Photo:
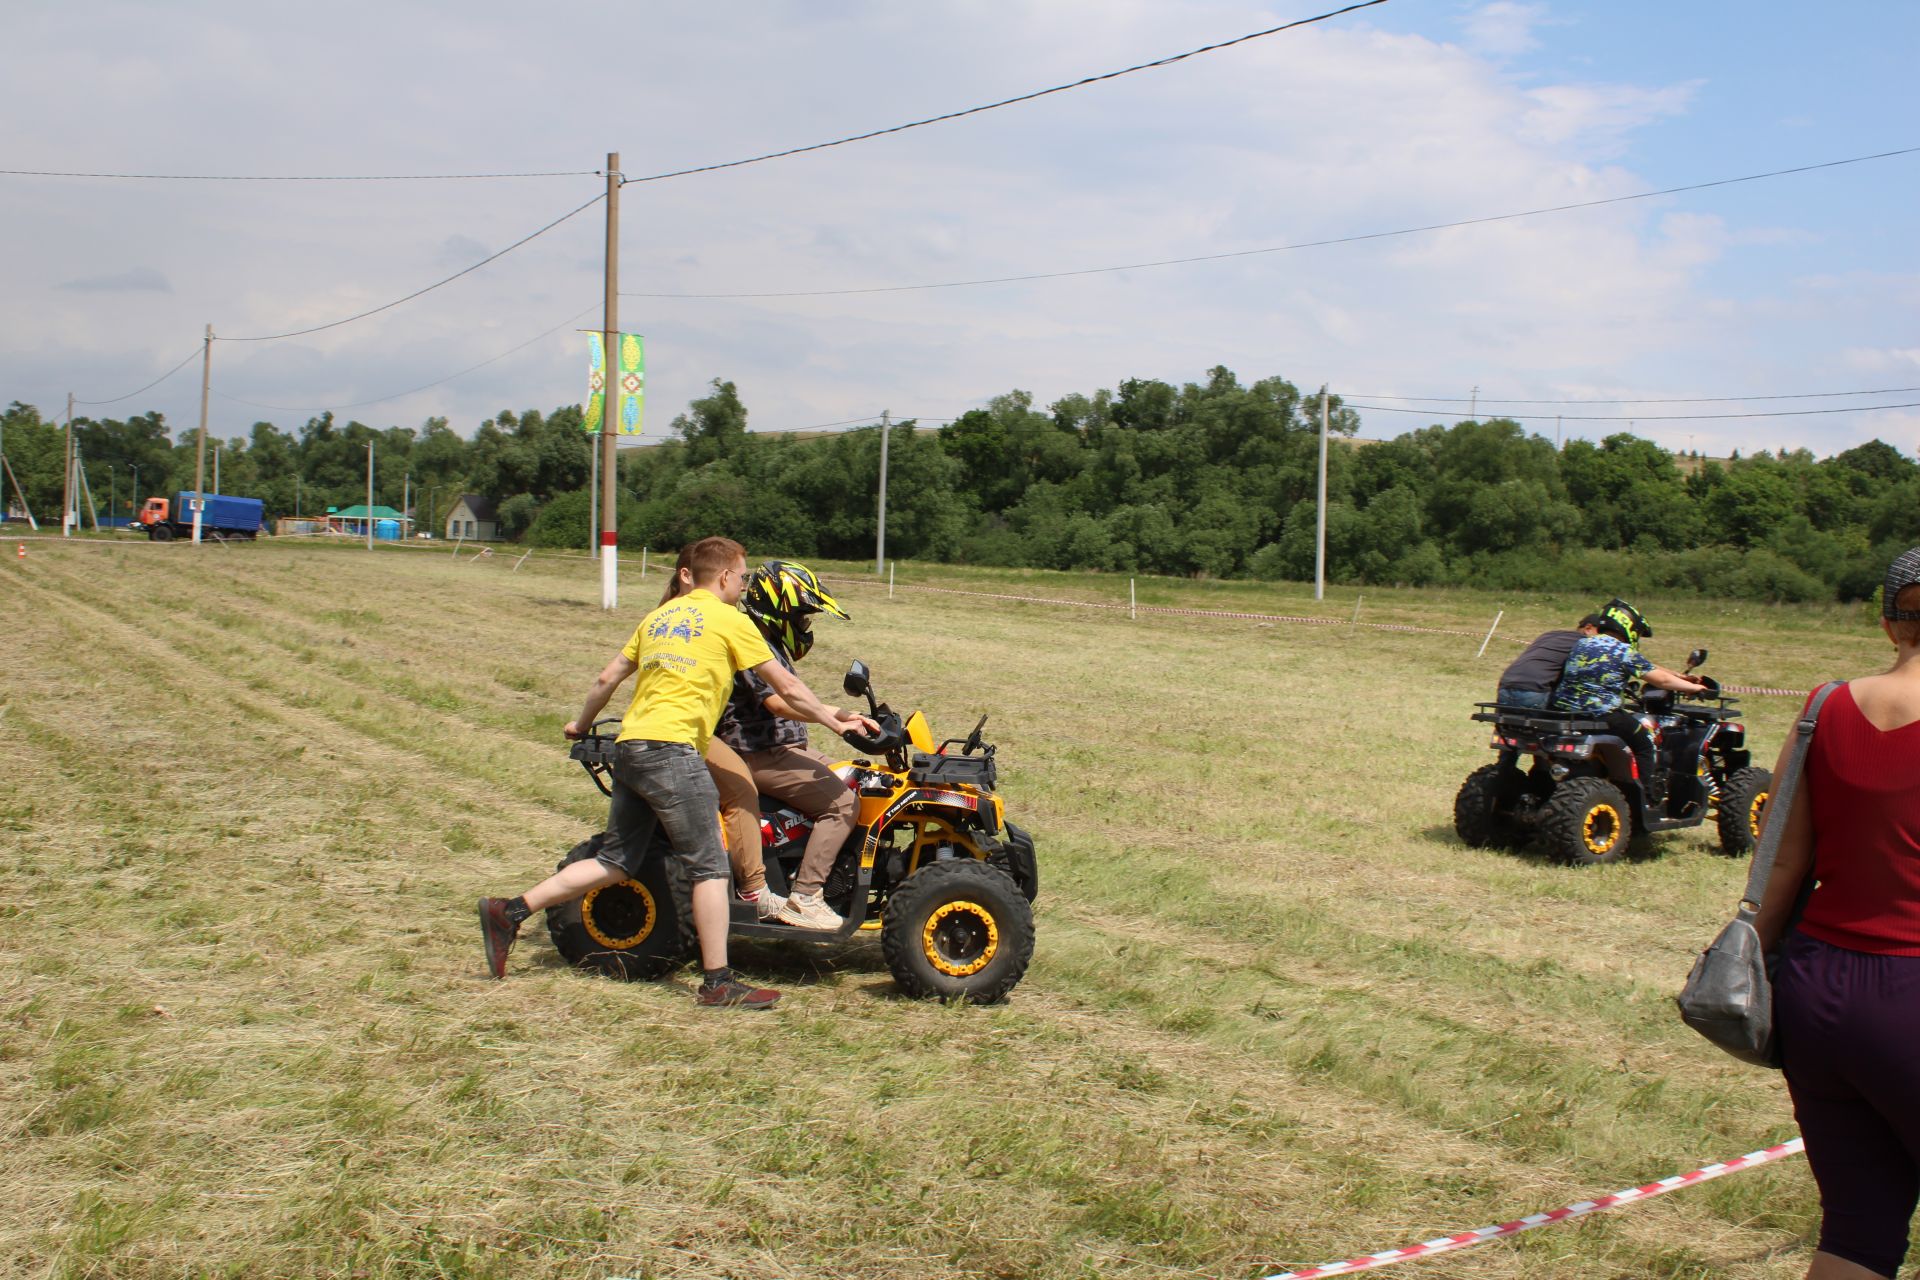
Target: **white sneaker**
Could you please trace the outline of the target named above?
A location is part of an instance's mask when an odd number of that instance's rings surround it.
[[[788,899],[764,887],[755,894],[736,894],[737,899],[744,903],[755,904],[759,920],[765,921],[775,918],[786,906]]]
[[[776,918],[782,923],[805,929],[829,931],[838,930],[844,922],[841,916],[825,905],[821,893],[809,894],[795,894],[788,898]]]

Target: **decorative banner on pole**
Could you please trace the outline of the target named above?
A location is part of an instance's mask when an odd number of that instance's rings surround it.
[[[589,432],[612,429],[626,435],[637,435],[641,432],[644,400],[644,342],[641,334],[619,334],[616,368],[609,371],[603,333],[589,332],[589,390],[584,406],[583,428]],[[610,371],[612,373],[613,427],[606,428]]]
[[[589,390],[584,406],[584,429],[591,433],[598,433],[601,429],[604,418],[606,377],[603,333],[591,332],[587,335],[589,346]]]

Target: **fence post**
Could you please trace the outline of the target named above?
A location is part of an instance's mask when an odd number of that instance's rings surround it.
[[[1496,617],[1476,655],[1476,658],[1483,656],[1486,648],[1500,621],[1504,615],[1504,609],[1497,612]]]
[[[1137,604],[1135,588],[1135,579],[1129,578],[1129,615],[1130,621],[1137,620]]]
[[[1363,596],[1357,594],[1353,614],[1350,620],[1350,626],[1357,626],[1357,621]]]
[[[644,578],[646,574],[647,562],[647,550],[643,545],[641,560],[640,573],[640,577]]]
[[[514,566],[514,570],[516,573],[518,569],[532,553],[532,548],[529,548],[516,562]]]
[[[889,561],[888,572],[888,581],[889,599],[892,599],[894,594],[894,587],[895,565]]]

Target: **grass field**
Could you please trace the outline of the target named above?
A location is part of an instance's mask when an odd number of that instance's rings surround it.
[[[37,544],[0,574],[0,1098],[0,1273],[76,1277],[1250,1277],[1508,1219],[1755,1149],[1794,1131],[1779,1078],[1722,1058],[1677,1023],[1668,998],[1737,895],[1746,867],[1713,855],[1706,830],[1662,838],[1649,859],[1582,871],[1459,845],[1449,823],[1458,780],[1491,755],[1467,714],[1522,639],[1599,601],[1368,590],[1360,620],[1459,628],[1473,637],[1068,609],[914,590],[926,586],[1125,603],[1125,579],[902,567],[895,597],[858,566],[822,566],[856,621],[823,620],[802,674],[829,690],[851,656],[868,661],[881,695],[956,735],[990,711],[1009,816],[1035,833],[1043,870],[1034,968],[1004,1007],[947,1007],[898,999],[875,946],[737,945],[740,968],[789,992],[771,1016],[697,1011],[687,980],[623,986],[565,969],[535,926],[497,984],[484,979],[472,899],[525,888],[604,818],[603,801],[564,752],[557,728],[656,594],[659,577],[627,578],[618,615],[602,614],[593,564],[281,545],[206,548]],[[1399,1272],[1432,1277],[1787,1277],[1805,1269],[1815,1198],[1797,1159]],[[1884,646],[1858,609],[1797,610],[1640,601],[1659,629],[1651,654],[1673,666],[1700,643],[1723,681],[1792,688],[1881,666]],[[1141,603],[1350,618],[1352,591],[1151,581]],[[1751,698],[1751,734],[1769,764],[1797,703]],[[1503,607],[1502,635],[1476,660],[1477,636]]]

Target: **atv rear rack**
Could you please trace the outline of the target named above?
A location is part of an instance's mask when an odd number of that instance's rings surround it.
[[[1498,725],[1507,729],[1537,734],[1577,734],[1608,733],[1612,731],[1606,721],[1578,713],[1523,707],[1492,702],[1474,704],[1483,709],[1472,715],[1471,720]]]

